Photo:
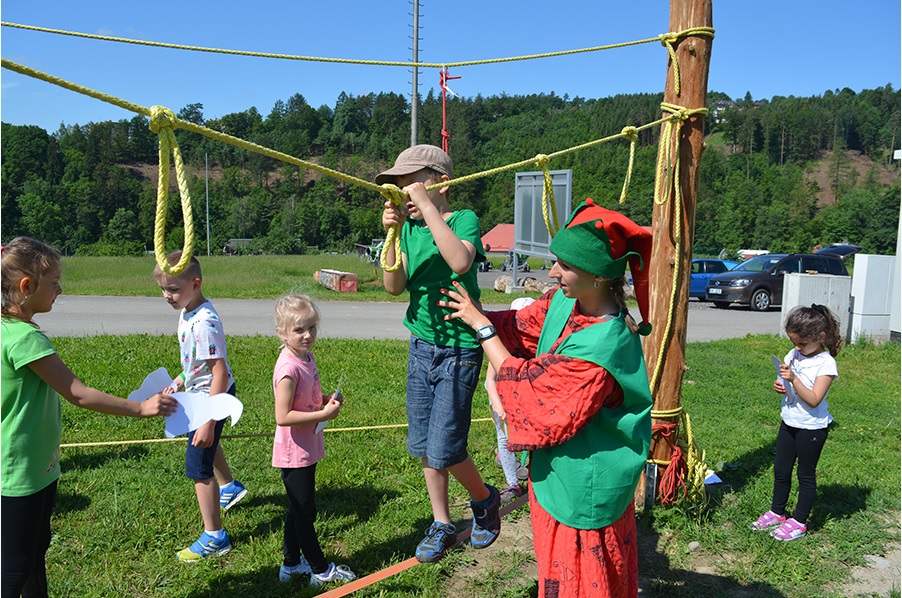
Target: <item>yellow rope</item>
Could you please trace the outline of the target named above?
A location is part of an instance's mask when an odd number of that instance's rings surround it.
[[[542,170],[543,174],[542,215],[547,229],[551,238],[555,236],[560,227],[555,200],[551,174],[548,168],[549,157],[543,154],[536,156],[536,164]]]
[[[191,218],[190,201],[187,185],[183,185],[184,171],[173,130],[180,128],[278,160],[332,177],[379,193],[396,205],[403,205],[407,194],[392,184],[379,185],[233,136],[178,118],[171,112],[161,107],[147,108],[5,59],[0,59],[0,67],[47,82],[149,117],[160,133],[161,171],[155,227],[155,256],[158,264],[169,274],[183,271],[182,261],[190,260],[190,250],[193,245],[193,223]],[[427,186],[427,190],[449,187],[503,172],[520,169],[535,164],[547,174],[543,196],[543,211],[546,207],[545,191],[553,191],[547,166],[552,159],[621,138],[629,139],[634,145],[638,132],[670,121],[673,117],[668,116],[637,127],[625,127],[620,133],[547,154],[540,154],[533,158]],[[161,195],[165,193],[168,198],[168,157],[170,149],[175,157],[177,174],[182,199],[186,249],[179,264],[174,268],[165,263],[163,231],[165,224],[165,205],[162,218],[160,214]],[[393,271],[401,266],[400,251],[400,225],[387,232],[386,244],[395,247],[396,264],[386,271]],[[381,261],[384,269],[386,252],[382,252]],[[625,188],[632,174],[628,171],[625,184]],[[630,171],[632,167],[633,150],[631,147]],[[557,231],[549,226],[551,236]],[[557,227],[556,210],[553,211]]]
[[[174,135],[178,120],[172,111],[161,106],[152,106],[151,111],[150,129],[159,136],[159,168],[154,239],[154,253],[157,264],[164,273],[173,275],[182,273],[188,266],[193,252],[194,232],[190,194],[185,174],[185,169],[181,154]],[[165,244],[165,227],[169,190],[170,152],[172,153],[175,163],[177,182],[181,200],[184,228],[183,251],[177,264],[171,266],[166,259]]]
[[[630,141],[630,149],[628,166],[619,202],[622,206],[625,203],[631,181],[634,163],[635,152],[638,139],[639,128],[632,126],[623,127],[621,134]]]
[[[572,55],[639,45],[657,41],[668,48],[672,62],[676,66],[673,44],[683,37],[702,35],[714,38],[714,29],[703,27],[692,28],[679,32],[671,32],[651,38],[619,43],[561,51],[509,57],[468,61],[434,63],[424,62],[396,61],[383,61],[320,57],[233,50],[167,43],[82,33],[7,22],[0,22],[3,26],[54,34],[138,45],[203,52],[301,61],[309,61],[378,66],[398,66],[406,68],[447,68],[493,64]]]
[[[680,164],[679,136],[682,122],[695,115],[703,115],[707,113],[706,108],[688,109],[669,103],[661,103],[662,110],[671,113],[662,126],[662,131],[659,143],[658,164],[654,189],[654,201],[656,205],[662,205],[668,201],[670,189],[673,188],[676,204],[674,208],[673,231],[676,247],[680,246],[682,235],[682,206],[681,185],[673,181],[679,176]],[[665,328],[662,336],[655,368],[650,381],[650,387],[654,394],[663,368],[664,356],[668,348],[676,309],[676,295],[682,267],[682,260],[677,256],[674,269]]]
[[[185,442],[187,437],[178,437],[174,438],[164,438],[106,441],[60,444],[60,448],[77,448],[128,445],[162,443]],[[334,433],[405,428],[409,424],[403,423],[340,428],[326,428],[324,432]],[[273,437],[274,433],[251,433],[245,434],[221,435],[222,439]],[[492,417],[471,419],[471,423],[481,423],[493,421]]]

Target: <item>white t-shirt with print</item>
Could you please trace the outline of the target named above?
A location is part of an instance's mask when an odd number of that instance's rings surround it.
[[[213,377],[212,373],[205,360],[221,358],[225,360],[229,378],[226,389],[230,388],[234,382],[232,372],[227,360],[225,337],[221,320],[210,302],[206,301],[196,309],[189,312],[183,309],[180,315],[178,330],[178,335],[180,350],[180,361],[185,378],[185,391],[209,393]]]
[[[833,420],[833,416],[829,413],[827,399],[829,390],[817,407],[813,408],[800,399],[790,399],[784,393],[782,401],[781,418],[789,426],[797,428],[812,430],[826,428]],[[806,388],[813,389],[816,378],[822,376],[832,376],[835,380],[838,376],[836,361],[827,350],[807,358],[802,355],[794,348],[784,357],[784,362],[802,382]],[[783,380],[784,385],[790,382]]]

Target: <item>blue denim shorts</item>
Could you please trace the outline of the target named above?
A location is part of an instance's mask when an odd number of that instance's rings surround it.
[[[483,353],[481,348],[468,348],[437,346],[412,336],[410,340],[407,385],[408,451],[414,457],[426,457],[428,466],[437,469],[444,469],[462,462],[468,457],[467,442],[471,418],[472,399],[481,372]]]
[[[195,432],[191,431],[187,435],[188,442],[186,450],[186,465],[185,469],[186,475],[189,479],[198,480],[206,480],[212,478],[214,474],[213,464],[226,419],[218,421],[215,426],[214,441],[210,447],[204,448],[199,448],[192,445],[192,442]],[[235,396],[236,388],[234,383],[227,392]]]

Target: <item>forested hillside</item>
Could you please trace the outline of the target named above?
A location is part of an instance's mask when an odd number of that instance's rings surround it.
[[[889,86],[873,90],[828,92],[818,97],[731,100],[721,93],[709,93],[708,147],[703,156],[697,211],[695,253],[712,253],[741,247],[807,251],[817,243],[852,242],[875,254],[894,252],[900,203],[899,164],[892,161],[892,150],[900,146],[900,93]],[[21,234],[39,237],[69,254],[136,254],[152,247],[156,185],[157,141],[143,115],[127,120],[64,126],[51,134],[38,127],[2,124],[2,239]],[[184,131],[176,131],[178,141],[191,172],[190,184],[198,246],[206,246],[205,155],[210,164],[209,203],[211,245],[219,250],[229,238],[250,238],[256,251],[299,254],[311,246],[342,251],[381,235],[381,196]],[[501,96],[448,99],[448,126],[457,176],[482,171],[619,133],[624,126],[645,124],[659,118],[662,95],[636,94],[597,99],[551,95]],[[201,103],[186,106],[178,113],[181,118],[370,180],[410,142],[409,102],[402,94],[384,93],[359,96],[340,95],[334,106],[311,107],[300,94],[276,103],[265,116],[253,107],[243,112],[206,120]],[[624,206],[616,206],[628,162],[628,143],[620,140],[559,158],[550,164],[551,169],[573,169],[574,200],[590,197],[650,225],[658,129],[641,133],[629,196]],[[507,172],[452,188],[452,206],[474,208],[485,232],[498,223],[513,221],[513,173]],[[420,105],[419,141],[441,145],[441,97],[430,90]],[[180,202],[172,197],[168,217],[168,245],[180,248],[182,238]]]

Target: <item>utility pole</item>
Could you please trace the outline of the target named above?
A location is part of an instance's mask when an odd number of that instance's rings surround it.
[[[208,153],[205,149],[205,181],[206,203],[206,229],[207,251],[207,256],[210,256],[210,228],[209,205],[209,176]]]
[[[419,60],[418,48],[419,34],[419,0],[412,0],[413,6],[413,35],[412,58],[413,63],[412,80],[411,109],[411,141],[410,145],[413,146],[418,143],[418,78],[419,70],[418,66]]]
[[[665,191],[662,203],[653,207],[653,258],[650,269],[650,317],[653,329],[644,346],[650,380],[656,377],[652,374],[660,368],[655,385],[651,389],[654,400],[653,412],[671,411],[680,408],[683,375],[687,367],[685,361],[686,329],[688,310],[688,286],[694,236],[699,172],[704,142],[704,115],[694,115],[681,123],[672,147],[671,164],[679,157],[679,172],[674,175],[673,186]],[[679,96],[674,90],[674,71],[668,59],[664,102],[690,110],[705,108],[712,40],[708,35],[686,36],[675,43],[675,53],[681,79]],[[670,0],[670,32],[678,32],[695,27],[712,27],[712,0]],[[672,453],[671,445],[654,427],[661,424],[679,424],[680,417],[678,413],[652,419],[653,428],[650,458],[657,461],[670,461]],[[675,439],[679,436],[675,428],[668,437]],[[680,276],[674,281],[674,269],[679,267]],[[644,492],[645,481],[644,476],[639,485]],[[671,308],[672,295],[676,304]]]

